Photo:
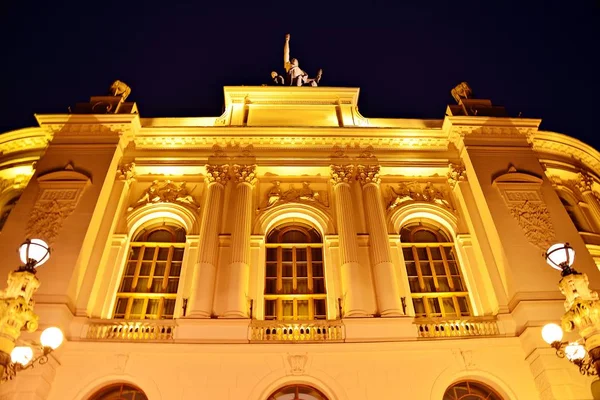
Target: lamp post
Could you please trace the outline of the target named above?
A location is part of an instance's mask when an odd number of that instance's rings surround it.
[[[567,243],[559,243],[551,246],[545,254],[546,260],[551,267],[561,271],[562,278],[559,282],[560,291],[566,298],[564,305],[566,311],[561,320],[562,329],[556,324],[547,324],[542,330],[542,338],[555,349],[557,356],[566,358],[578,367],[581,373],[585,375],[600,375],[600,301],[596,292],[590,290],[587,275],[576,271],[572,266],[575,258],[575,250]],[[581,339],[570,343],[562,341],[563,329],[568,332],[577,330]],[[599,380],[592,382],[592,392],[595,399],[600,399]]]
[[[62,344],[63,335],[59,328],[51,327],[42,332],[40,339],[42,345],[34,345],[39,354],[34,359],[34,349],[30,346],[15,346],[22,330],[33,332],[38,328],[38,317],[33,311],[34,304],[32,297],[40,284],[35,270],[49,259],[50,253],[48,246],[45,242],[39,239],[28,239],[19,247],[19,254],[23,264],[16,270],[8,274],[8,287],[0,293],[0,382],[4,382],[13,378],[19,370],[33,367],[36,362],[43,364],[48,361],[48,354]]]

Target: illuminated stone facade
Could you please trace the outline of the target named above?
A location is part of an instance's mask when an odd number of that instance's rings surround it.
[[[540,339],[540,326],[561,320],[564,299],[557,286],[559,275],[545,264],[542,254],[551,242],[568,241],[577,252],[576,269],[588,274],[593,289],[600,281],[600,152],[566,135],[538,130],[540,120],[506,117],[487,100],[469,100],[448,108],[444,120],[368,119],[359,114],[357,88],[301,87],[225,87],[225,112],[219,117],[141,118],[134,103],[121,102],[104,114],[89,113],[101,100],[112,104],[115,98],[92,98],[90,104],[67,115],[36,115],[39,126],[0,135],[1,277],[18,266],[17,247],[27,237],[39,237],[52,243],[52,258],[37,272],[41,285],[35,296],[41,329],[51,324],[61,326],[68,339],[49,364],[21,373],[15,381],[1,386],[2,399],[87,400],[105,387],[118,383],[139,388],[151,400],[231,399],[266,400],[296,384],[309,396],[334,400],[397,399],[439,400],[451,386],[466,380],[490,388],[501,399],[588,399],[590,381]]]

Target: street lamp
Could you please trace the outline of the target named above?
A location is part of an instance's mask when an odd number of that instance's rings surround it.
[[[566,298],[564,305],[566,311],[561,320],[562,328],[556,324],[548,324],[542,328],[542,338],[555,349],[558,357],[566,358],[578,367],[580,372],[585,375],[599,375],[600,371],[600,301],[596,292],[590,290],[587,274],[577,272],[572,266],[575,258],[575,250],[567,243],[559,243],[551,246],[545,254],[546,260],[551,267],[561,271],[562,278],[559,282],[560,291]],[[577,330],[581,339],[570,343],[562,341],[563,329],[568,332]],[[595,381],[592,385],[592,391],[595,399],[600,399],[599,381]]]
[[[44,364],[48,361],[48,355],[62,343],[63,335],[59,328],[52,327],[43,330],[40,339],[41,344],[35,344],[31,346],[15,346],[22,330],[33,332],[38,328],[38,317],[33,311],[34,304],[32,297],[40,284],[36,275],[36,268],[47,261],[50,255],[49,247],[45,242],[39,239],[28,239],[19,247],[19,254],[23,264],[16,270],[10,273],[8,277],[8,286],[4,291],[0,291],[0,383],[12,379],[19,370],[31,368],[37,363]],[[39,354],[34,357],[34,350]]]

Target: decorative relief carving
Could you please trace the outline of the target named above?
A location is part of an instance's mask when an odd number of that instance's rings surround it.
[[[216,182],[225,186],[230,179],[229,170],[229,165],[227,164],[216,165],[210,164],[206,164],[206,170],[207,174],[205,179],[207,183],[211,183]]]
[[[433,203],[448,209],[454,211],[450,201],[450,197],[448,193],[430,182],[424,183],[412,181],[414,182],[403,182],[399,183],[397,189],[389,187],[391,200],[388,201],[388,211],[410,202],[428,202]]]
[[[72,213],[75,209],[86,187],[92,183],[86,175],[75,171],[72,165],[68,164],[64,170],[47,173],[37,178],[40,189],[38,197],[31,212],[26,228],[26,233],[28,237],[37,237],[43,239],[51,245],[58,235],[64,222]]]
[[[277,204],[292,202],[315,202],[327,207],[329,206],[327,192],[325,191],[316,191],[311,188],[309,182],[302,182],[302,188],[297,189],[293,183],[289,184],[288,190],[284,191],[281,188],[281,181],[274,181],[272,187],[267,194],[266,199],[266,204],[261,208],[264,209],[269,208]]]
[[[199,210],[200,206],[199,203],[194,199],[187,187],[186,182],[177,183],[167,180],[160,184],[158,180],[154,180],[150,186],[136,203],[128,208],[128,211],[132,211],[136,208],[149,204],[166,203],[178,203],[190,206]]]
[[[577,180],[575,183],[578,189],[582,194],[586,192],[591,192],[593,187],[594,181],[593,177],[590,175],[584,172],[579,172],[577,175]]]
[[[350,164],[344,165],[331,165],[331,180],[334,185],[342,183],[349,183],[352,181],[354,174],[354,165]]]
[[[449,137],[452,142],[454,142],[460,138],[470,135],[499,136],[522,136],[526,137],[528,141],[532,140],[533,136],[537,129],[529,127],[521,127],[513,126],[509,127],[487,126],[473,126],[464,125],[460,126],[452,126]]]
[[[20,190],[24,189],[27,185],[30,179],[31,179],[31,175],[20,174],[8,179],[0,179],[0,194],[11,189]]]
[[[449,184],[453,189],[459,181],[464,181],[467,179],[465,166],[461,164],[457,164],[449,163],[449,171],[447,175]]]
[[[531,244],[545,251],[555,238],[555,234],[549,211],[543,200],[541,189],[542,179],[530,174],[518,172],[516,168],[511,165],[506,173],[494,179],[494,184],[500,192],[511,215],[516,221],[521,228],[525,236]]]
[[[289,354],[287,358],[290,366],[290,370],[293,375],[303,375],[305,372],[305,367],[308,360],[307,354],[297,354],[295,355]]]
[[[249,185],[254,185],[256,182],[255,172],[256,166],[255,164],[242,164],[244,165],[233,164],[233,170],[234,178],[237,183],[241,183],[245,182],[251,184]]]
[[[134,161],[129,163],[123,164],[118,167],[118,178],[122,180],[132,181],[135,177],[135,165]]]
[[[378,165],[357,165],[357,175],[356,179],[363,185],[370,183],[375,183],[373,184],[379,185],[381,181],[380,176],[379,178],[380,166]]]

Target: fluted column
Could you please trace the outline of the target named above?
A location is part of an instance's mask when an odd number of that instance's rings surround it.
[[[198,261],[195,267],[189,306],[187,316],[193,318],[210,318],[213,308],[219,241],[219,226],[223,205],[223,195],[225,187],[229,179],[229,165],[206,165],[207,174],[206,181],[208,186],[204,206],[199,238]]]
[[[234,180],[236,184],[234,196],[235,200],[235,206],[233,216],[233,228],[231,240],[231,260],[227,272],[228,291],[225,311],[221,316],[227,318],[248,318],[248,303],[247,298],[249,282],[250,244],[252,216],[252,192],[255,182],[255,171],[256,165],[233,165]]]
[[[358,246],[353,219],[354,212],[352,206],[352,198],[350,184],[353,177],[354,165],[331,165],[331,175],[334,192],[339,241],[339,247],[342,287],[342,302],[344,313],[344,317],[363,317],[368,316],[364,302],[360,269],[361,267],[358,261],[358,254],[357,250]]]
[[[600,225],[600,202],[596,196],[593,191],[593,186],[594,180],[589,174],[585,173],[579,173],[578,176],[577,186],[584,200],[588,206],[593,215],[594,219],[593,224],[593,229],[599,230]]]
[[[358,172],[357,179],[362,186],[365,214],[370,238],[369,242],[372,268],[376,292],[378,310],[381,317],[394,317],[403,315],[397,276],[391,257],[387,227],[382,202],[379,173],[380,167],[376,165],[358,165]]]

